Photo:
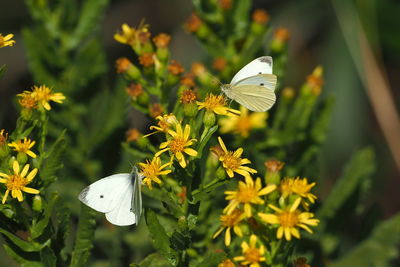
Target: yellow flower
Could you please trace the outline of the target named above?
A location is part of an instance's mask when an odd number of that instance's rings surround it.
[[[26,138],[26,137],[22,140],[23,139],[16,141],[18,142],[13,142],[7,145],[14,148],[14,151],[21,152],[19,153],[24,153],[32,157],[32,158],[36,158],[36,154],[32,151],[30,149],[34,146],[36,142]]]
[[[220,216],[220,220],[222,225],[213,236],[213,238],[216,238],[226,227],[225,236],[225,246],[229,246],[231,242],[231,235],[230,233],[232,228],[235,233],[240,237],[242,237],[242,233],[241,229],[239,225],[241,221],[244,218],[242,210],[236,209],[230,214],[224,214]]]
[[[307,178],[300,179],[299,177],[295,178],[286,178],[281,182],[280,186],[280,190],[282,194],[282,197],[285,198],[294,193],[303,198],[308,199],[310,203],[314,203],[317,198],[314,194],[310,193],[311,188],[315,186],[316,182],[309,184]]]
[[[176,157],[181,167],[184,168],[188,165],[186,161],[183,152],[191,156],[197,156],[197,151],[191,148],[187,148],[197,141],[196,139],[189,139],[191,129],[189,125],[185,125],[184,132],[180,123],[176,123],[176,131],[168,130],[168,134],[172,136],[172,139],[165,142],[161,143],[159,148],[162,149],[154,155],[157,157],[164,152],[170,150],[173,154],[171,160],[172,160]]]
[[[226,100],[224,96],[222,95],[216,95],[210,94],[206,97],[204,102],[197,102],[198,108],[200,110],[204,108],[208,111],[213,112],[216,114],[221,115],[235,116],[240,114],[240,111],[232,109],[226,107]]]
[[[276,224],[280,225],[277,231],[277,238],[280,239],[285,235],[285,239],[290,242],[292,234],[295,238],[300,238],[300,231],[295,227],[299,227],[304,229],[310,233],[313,231],[306,225],[317,226],[320,220],[313,218],[315,214],[308,212],[302,212],[297,209],[301,202],[301,198],[297,198],[291,206],[283,210],[278,208],[273,205],[269,204],[268,206],[276,212],[275,214],[258,213],[258,216],[266,223],[272,224],[276,225]]]
[[[234,177],[234,172],[235,172],[243,176],[249,176],[251,172],[251,174],[257,173],[257,171],[249,167],[245,166],[242,165],[246,164],[250,164],[252,162],[246,158],[241,159],[242,152],[243,154],[243,150],[244,149],[240,148],[233,152],[234,151],[228,151],[221,137],[218,137],[218,140],[221,147],[223,151],[219,157],[219,159],[222,163],[225,170],[230,178]]]
[[[21,98],[18,101],[20,105],[24,108],[29,109],[37,108],[37,103],[36,99],[32,96],[32,92],[28,91],[24,91],[23,93],[19,94],[16,95]]]
[[[172,114],[172,113],[168,115],[166,114],[162,116],[160,115],[156,117],[157,121],[158,119],[157,126],[150,126],[150,130],[155,130],[155,132],[145,135],[144,137],[154,134],[158,132],[162,132],[166,133],[170,130],[171,126],[175,126],[174,125],[179,123],[174,114]]]
[[[39,194],[39,190],[31,188],[24,186],[31,182],[37,173],[38,169],[37,168],[33,169],[28,175],[29,163],[25,165],[20,173],[20,167],[18,161],[14,160],[13,164],[13,168],[14,174],[10,175],[0,172],[0,183],[4,183],[6,185],[7,189],[2,200],[2,204],[4,204],[11,190],[11,196],[18,199],[21,203],[23,200],[23,196],[21,191],[32,194]]]
[[[145,43],[150,37],[150,33],[148,29],[149,25],[148,24],[144,24],[143,20],[138,27],[137,29],[133,27],[128,26],[127,24],[123,24],[121,28],[123,32],[114,34],[114,39],[119,42],[124,44],[133,45],[138,41],[142,43]]]
[[[227,259],[222,262],[218,264],[218,267],[233,267],[237,266],[229,259]]]
[[[12,39],[14,35],[12,34],[8,34],[5,36],[4,37],[1,33],[0,36],[0,48],[8,46],[12,46],[16,43],[15,42],[14,40],[10,40]]]
[[[47,110],[50,110],[51,108],[49,101],[53,101],[58,103],[62,103],[62,102],[65,98],[65,96],[61,93],[53,93],[51,89],[44,85],[40,86],[33,86],[32,91],[33,92],[26,91],[18,95],[23,97],[29,93],[31,97],[36,100],[38,104]]]
[[[261,244],[258,249],[257,246],[257,236],[253,234],[253,235],[250,236],[250,245],[245,241],[243,241],[241,245],[242,249],[242,252],[243,256],[239,256],[235,257],[234,258],[235,261],[241,261],[241,265],[253,267],[260,267],[260,262],[265,262],[266,260],[264,256],[265,252],[265,247]]]
[[[173,162],[169,162],[163,165],[161,165],[161,161],[159,157],[154,157],[151,162],[148,160],[144,163],[139,163],[140,171],[140,173],[144,176],[143,183],[146,183],[150,190],[151,188],[152,190],[152,182],[159,184],[163,183],[162,182],[159,177],[159,176],[164,175],[166,175],[172,172],[171,170],[162,170],[165,168],[171,165],[172,163]]]
[[[228,206],[224,209],[224,213],[231,214],[240,204],[244,204],[244,212],[247,217],[252,217],[251,204],[262,204],[265,202],[259,197],[270,193],[276,189],[276,185],[269,185],[263,188],[262,187],[260,178],[257,178],[255,182],[250,176],[245,176],[245,184],[243,181],[239,181],[238,190],[236,191],[225,191],[226,196],[226,200],[230,200]]]
[[[231,117],[219,119],[219,123],[221,127],[220,130],[221,133],[237,133],[241,135],[241,137],[246,138],[248,137],[251,130],[256,129],[265,128],[266,124],[267,112],[252,112],[249,116],[249,110],[242,106],[240,108],[240,116]]]

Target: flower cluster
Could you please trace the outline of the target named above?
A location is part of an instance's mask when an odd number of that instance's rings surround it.
[[[65,100],[65,96],[61,93],[53,93],[52,89],[44,85],[38,86],[34,85],[31,91],[25,91],[22,93],[17,95],[19,98],[19,103],[23,108],[28,109],[40,109],[51,110],[50,101],[61,103]]]
[[[236,190],[225,191],[226,198],[229,202],[220,218],[221,226],[213,236],[214,239],[225,229],[225,245],[230,246],[232,242],[231,228],[238,237],[246,240],[250,229],[250,246],[246,241],[242,241],[241,245],[242,249],[242,256],[233,257],[235,261],[240,261],[242,265],[259,266],[260,263],[266,260],[264,256],[268,251],[269,248],[263,240],[279,240],[284,238],[287,241],[291,241],[292,237],[301,238],[300,229],[306,230],[307,232],[312,233],[310,226],[317,226],[319,222],[309,210],[309,205],[314,203],[316,198],[310,191],[315,183],[309,184],[307,178],[292,178],[286,177],[280,180],[280,173],[283,167],[283,163],[276,160],[270,160],[265,162],[266,168],[267,166],[265,180],[266,186],[263,186],[261,178],[254,179],[249,175],[244,175],[244,181],[239,181]],[[270,230],[260,232],[259,228],[262,226]],[[302,210],[300,206],[302,202],[306,210]],[[267,234],[276,231],[275,235]],[[243,229],[248,229],[245,234]]]

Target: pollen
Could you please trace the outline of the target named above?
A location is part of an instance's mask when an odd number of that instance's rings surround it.
[[[9,177],[7,180],[6,185],[7,189],[12,191],[13,190],[22,190],[25,186],[27,183],[26,179],[23,177],[22,177],[19,175],[14,174],[14,175],[9,176]]]
[[[178,152],[182,152],[184,150],[186,142],[184,139],[180,138],[176,138],[176,139],[171,140],[170,145],[170,149],[174,154]]]
[[[223,226],[226,227],[232,227],[238,224],[241,219],[242,213],[239,209],[237,209],[233,211],[232,214],[228,215],[222,215],[220,218],[220,220]]]
[[[235,153],[231,151],[224,155],[223,163],[225,164],[226,168],[236,170],[234,169],[238,169],[242,164],[241,163],[241,158],[236,157],[234,154]]]
[[[295,227],[299,222],[298,216],[300,214],[297,212],[284,211],[278,216],[280,224],[284,227],[290,227],[288,228]]]
[[[258,198],[258,191],[256,188],[252,187],[241,187],[237,194],[237,198],[238,202],[244,203],[248,203],[257,198]]]
[[[245,258],[250,262],[260,262],[261,260],[262,255],[260,253],[259,249],[255,248],[249,248],[244,254]]]

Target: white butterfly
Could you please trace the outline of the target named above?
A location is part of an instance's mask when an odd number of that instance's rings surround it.
[[[114,225],[125,226],[134,224],[138,225],[142,209],[141,184],[144,176],[139,173],[136,167],[133,167],[132,173],[124,173],[112,175],[101,179],[93,183],[81,191],[78,199],[88,206],[97,211],[104,213],[107,220]]]
[[[276,97],[274,91],[276,86],[277,78],[276,76],[272,74],[272,58],[269,56],[263,56],[252,61],[242,68],[233,78],[230,84],[226,84],[222,85],[221,89],[227,97],[236,101],[250,110],[262,112],[271,108],[276,101]]]

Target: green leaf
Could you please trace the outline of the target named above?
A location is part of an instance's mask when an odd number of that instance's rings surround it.
[[[386,267],[392,266],[389,261],[399,256],[399,252],[398,247],[400,243],[400,212],[398,214],[376,226],[371,235],[368,239],[362,242],[356,247],[351,250],[342,258],[326,266],[330,267],[355,266],[363,266]]]
[[[47,246],[48,245],[50,241],[48,241],[42,244],[35,242],[30,242],[23,240],[6,230],[0,228],[0,233],[4,235],[11,242],[22,250],[28,252],[37,252],[43,249],[43,247]]]
[[[51,248],[47,247],[44,247],[40,252],[40,256],[42,264],[46,267],[55,267],[56,265],[56,260],[57,260],[55,255]]]
[[[177,266],[178,262],[178,255],[176,251],[171,248],[170,239],[168,235],[166,234],[165,230],[158,220],[156,213],[150,209],[146,209],[146,214],[145,212],[146,219],[146,223],[152,239],[154,247],[160,252],[160,254],[164,256],[171,265]]]
[[[3,247],[7,254],[20,264],[20,266],[25,267],[42,267],[44,266],[41,262],[32,260],[29,254],[22,256],[20,255],[16,252],[9,246],[7,244],[3,244]]]
[[[163,256],[158,253],[153,253],[149,255],[146,258],[140,262],[140,264],[136,264],[134,263],[130,264],[130,267],[164,267],[173,266],[169,264]]]
[[[54,192],[49,202],[44,209],[45,213],[43,219],[39,220],[38,222],[33,224],[30,230],[32,239],[35,239],[42,235],[43,231],[45,230],[48,225],[52,215],[54,206],[57,202],[59,198],[58,194]]]
[[[201,267],[216,266],[223,261],[227,257],[225,253],[224,252],[218,253],[217,254],[214,250],[213,252],[209,251],[205,256],[203,261],[196,265],[196,267]]]
[[[322,220],[333,218],[335,215],[337,210],[339,210],[345,202],[359,186],[363,179],[365,179],[372,174],[375,170],[375,159],[374,152],[372,148],[365,148],[359,151],[355,154],[346,168],[344,174],[339,178],[327,199],[324,202],[322,206],[318,211],[316,217]]]
[[[202,152],[205,146],[208,142],[209,140],[212,136],[215,131],[217,131],[218,127],[218,125],[215,125],[207,130],[205,129],[200,139],[199,146],[198,144],[197,151],[198,153],[197,158],[201,158],[202,154]]]
[[[63,130],[57,139],[52,145],[49,150],[45,152],[44,159],[45,159],[43,163],[40,167],[40,171],[39,173],[41,178],[44,182],[45,186],[55,181],[56,177],[55,174],[59,169],[63,167],[61,160],[64,153],[66,147],[66,143],[65,136],[66,130]]]
[[[86,266],[86,262],[89,258],[90,252],[93,246],[93,241],[96,223],[95,218],[95,211],[83,204],[81,204],[81,211],[80,216],[76,238],[70,266],[73,267],[82,266]]]
[[[318,143],[322,143],[324,142],[326,138],[327,130],[328,129],[331,116],[335,101],[333,97],[329,97],[331,98],[328,98],[323,109],[319,113],[318,117],[312,127],[311,134],[312,138]]]

